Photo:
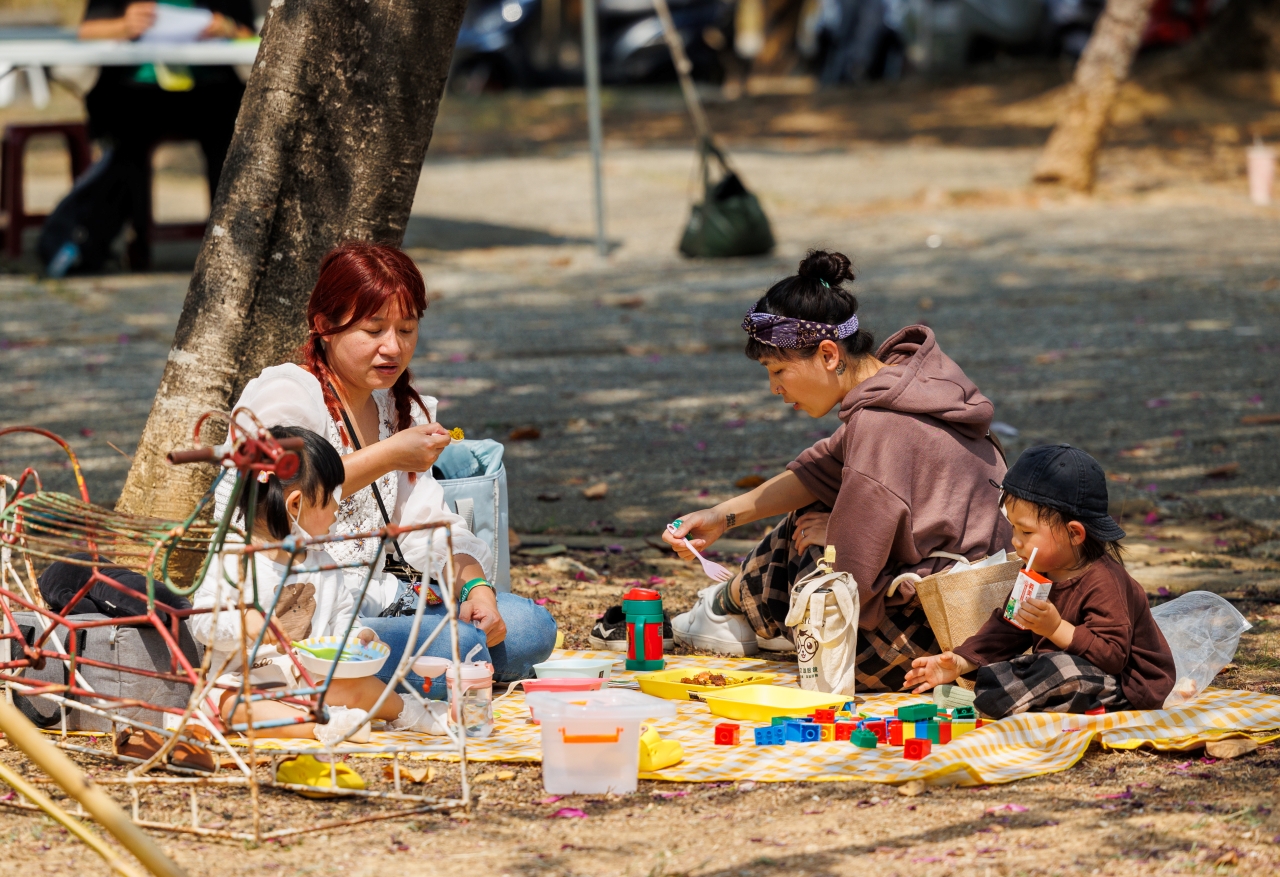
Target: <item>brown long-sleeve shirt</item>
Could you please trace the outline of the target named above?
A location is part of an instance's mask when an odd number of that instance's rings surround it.
[[[885,342],[876,356],[888,366],[853,389],[840,406],[841,425],[832,435],[817,442],[788,466],[811,494],[832,509],[827,541],[836,548],[836,570],[853,574],[860,592],[860,628],[875,629],[889,609],[909,603],[915,596],[914,584],[903,582],[891,597],[887,592],[892,580],[904,572],[927,576],[950,566],[955,560],[928,556],[940,550],[978,560],[1010,545],[1010,527],[998,509],[999,484],[1007,468],[988,432],[995,408],[958,366],[941,351],[930,328],[916,325],[904,328]]]
[[[1105,557],[1093,563],[1079,576],[1053,584],[1049,598],[1064,620],[1076,627],[1071,642],[1065,650],[1060,649],[1047,638],[1019,628],[1003,619],[1003,607],[997,609],[979,631],[952,651],[978,667],[1008,660],[1031,648],[1034,652],[1065,651],[1089,661],[1105,673],[1118,677],[1123,694],[1134,709],[1160,709],[1175,682],[1175,668],[1171,651],[1151,613],[1148,597],[1139,584],[1115,560]]]

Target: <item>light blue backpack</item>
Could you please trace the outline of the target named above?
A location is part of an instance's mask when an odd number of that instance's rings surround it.
[[[493,583],[501,592],[509,592],[511,587],[507,477],[503,461],[504,445],[492,440],[464,440],[450,445],[442,452],[435,465],[444,476],[440,481],[446,506],[464,519],[472,533],[488,545],[495,561]]]

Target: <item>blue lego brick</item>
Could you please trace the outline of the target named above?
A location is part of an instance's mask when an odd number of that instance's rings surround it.
[[[817,742],[821,740],[821,728],[815,723],[792,722],[785,726],[787,740],[804,743]]]
[[[755,745],[785,745],[787,737],[786,730],[788,726],[784,725],[772,725],[753,728],[754,740]]]

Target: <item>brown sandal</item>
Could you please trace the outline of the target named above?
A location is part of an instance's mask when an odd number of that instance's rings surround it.
[[[204,744],[212,743],[212,736],[206,728],[196,725],[187,725],[184,731],[185,736],[201,741],[198,743],[180,739],[169,755],[169,763],[172,765],[209,773],[216,773],[219,767],[219,762]]]

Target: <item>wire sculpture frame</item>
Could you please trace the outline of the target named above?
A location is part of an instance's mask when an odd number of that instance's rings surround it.
[[[414,531],[443,529],[447,548],[441,587],[447,617],[416,647],[426,607],[426,586],[419,595],[406,649],[369,714],[373,716],[392,693],[425,701],[405,680],[413,664],[441,636],[448,636],[455,673],[460,665],[451,529],[443,524],[391,525],[367,532],[256,544],[252,540],[259,472],[273,472],[289,478],[299,465],[293,450],[301,440],[275,440],[250,411],[240,408],[230,414],[207,412],[194,425],[194,449],[170,453],[170,463],[212,462],[221,466],[218,475],[184,522],[168,522],[92,506],[78,459],[66,441],[45,430],[22,426],[0,429],[0,436],[29,432],[53,441],[68,455],[80,497],[45,491],[36,470],[28,467],[15,478],[0,474],[0,683],[10,704],[15,694],[58,704],[61,731],[57,745],[66,750],[102,758],[103,751],[76,744],[68,732],[69,709],[120,725],[153,731],[164,737],[164,747],[144,761],[117,754],[115,759],[134,765],[123,778],[96,778],[99,784],[124,786],[131,797],[133,822],[147,828],[260,842],[354,823],[471,806],[465,731],[451,724],[445,738],[423,736],[422,744],[352,744],[355,727],[335,744],[323,748],[331,763],[328,796],[369,798],[410,804],[404,809],[263,832],[259,804],[259,787],[315,792],[316,788],[276,782],[273,762],[269,780],[256,776],[255,741],[283,723],[328,722],[325,700],[339,663],[334,660],[323,678],[312,675],[273,618],[284,587],[260,600],[255,555],[280,550],[290,555],[279,585],[294,575],[363,568],[363,583],[353,605],[360,606],[380,558],[394,539]],[[254,688],[247,672],[238,688],[217,681],[227,667],[211,668],[213,648],[206,648],[199,664],[191,662],[179,646],[181,624],[193,616],[230,611],[240,614],[240,667],[252,667],[269,630],[295,669],[299,684],[289,688]],[[154,629],[168,650],[168,667],[132,667],[79,655],[81,632],[103,627]],[[87,666],[191,687],[187,704],[181,708],[94,690],[80,670]],[[198,590],[213,560],[219,555],[239,558],[239,585],[224,575],[239,593],[234,606],[179,609],[156,601],[159,588],[186,597]],[[252,833],[200,826],[198,790],[216,785],[249,788],[252,807]],[[409,794],[402,783],[401,758],[415,754],[442,755],[459,763],[460,785],[456,797]],[[59,612],[47,607],[39,595],[36,567],[54,560],[90,568],[90,579]],[[340,789],[335,763],[348,754],[392,756],[393,790]],[[187,728],[201,726],[213,742],[203,744],[235,765],[230,775],[212,775],[167,763],[168,754],[182,741],[201,743]],[[141,793],[147,788],[188,786],[191,808],[186,823],[140,819]],[[145,601],[145,612],[123,618],[77,618],[76,607],[96,584]],[[336,542],[376,538],[379,548],[371,563],[304,565],[308,550]],[[295,719],[253,719],[252,703],[279,700],[305,711]],[[215,447],[200,446],[200,430],[211,416],[227,421],[227,441]],[[225,477],[236,477],[229,503],[217,521],[205,521],[219,483]],[[24,676],[52,660],[66,666],[66,682],[53,682]],[[105,570],[132,570],[146,576],[146,595],[123,585]],[[271,756],[315,754],[315,745],[291,747],[286,737],[272,741]],[[235,692],[229,716],[246,703],[249,721],[234,723],[223,719],[222,691]],[[268,621],[255,638],[245,636],[245,613],[254,608]],[[159,726],[122,714],[121,710],[142,708],[163,715]],[[232,523],[242,490],[249,490],[249,514],[242,527]],[[169,569],[176,560],[178,568],[197,568],[189,585],[176,583]],[[30,638],[24,636],[14,612],[33,614],[37,629]],[[343,638],[350,639],[358,614],[353,612]],[[230,740],[243,736],[245,757]],[[8,800],[5,805],[34,810],[33,806]]]

